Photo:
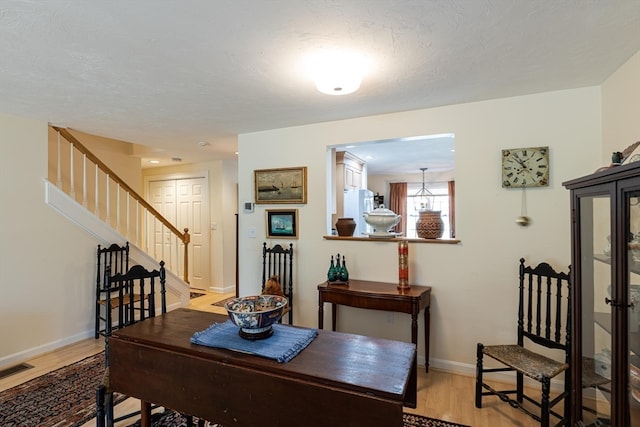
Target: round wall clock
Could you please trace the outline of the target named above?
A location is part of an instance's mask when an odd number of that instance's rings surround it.
[[[520,148],[506,149],[502,150],[502,187],[506,188],[519,187],[537,187],[549,185],[549,151],[548,147],[529,147],[527,148]]]

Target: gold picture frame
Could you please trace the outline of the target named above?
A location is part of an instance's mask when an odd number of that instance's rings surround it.
[[[292,167],[290,168],[268,169],[254,170],[254,180],[255,204],[307,204],[307,167]]]
[[[274,209],[272,210],[266,210],[266,234],[267,238],[298,239],[298,209]]]

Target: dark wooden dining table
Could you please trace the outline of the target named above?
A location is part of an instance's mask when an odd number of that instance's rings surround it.
[[[138,323],[114,332],[110,340],[110,390],[227,426],[252,427],[257,425],[326,427],[345,426],[369,426],[402,427],[403,405],[416,400],[415,365],[415,344],[330,331],[318,330],[318,336],[288,364],[250,354],[192,344],[190,339],[194,332],[203,330],[215,322],[225,322],[227,316],[182,308]]]

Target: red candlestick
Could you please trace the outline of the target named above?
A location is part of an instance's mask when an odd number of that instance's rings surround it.
[[[409,289],[409,279],[408,256],[408,242],[405,240],[400,240],[398,243],[398,249],[399,271],[399,277],[398,290],[404,290]]]

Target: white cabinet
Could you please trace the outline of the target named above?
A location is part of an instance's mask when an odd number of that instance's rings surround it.
[[[332,224],[335,224],[338,218],[344,217],[344,194],[345,190],[366,188],[366,162],[358,157],[346,151],[336,152],[336,171],[335,175],[336,189],[336,211],[332,218]]]
[[[337,185],[336,190],[340,193],[345,190],[352,189],[357,189],[364,188],[363,184],[364,182],[364,169],[365,161],[348,152],[336,152],[336,183]]]

